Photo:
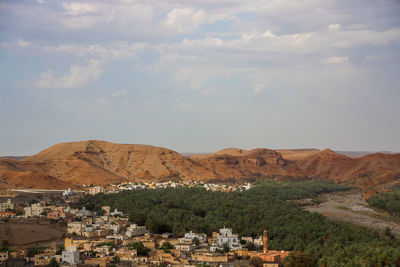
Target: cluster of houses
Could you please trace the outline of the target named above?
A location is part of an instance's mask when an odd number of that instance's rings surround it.
[[[100,193],[116,193],[127,190],[147,189],[168,188],[191,187],[202,187],[208,190],[225,192],[242,191],[251,189],[252,187],[251,183],[240,185],[217,184],[193,181],[181,181],[177,182],[171,181],[166,182],[150,182],[152,183],[143,182],[139,183],[135,182],[128,182],[116,184],[111,185],[106,187],[98,186],[84,185],[86,188],[86,193],[94,195]]]
[[[289,253],[284,251],[270,251],[267,247],[267,234],[255,240],[251,237],[240,237],[229,228],[223,228],[209,236],[203,233],[188,232],[181,237],[175,237],[168,233],[162,234],[153,234],[143,226],[132,223],[125,217],[124,213],[115,209],[113,210],[108,206],[103,206],[102,211],[99,215],[84,208],[78,209],[73,209],[69,207],[58,207],[39,202],[24,208],[24,216],[28,218],[37,216],[66,221],[67,226],[64,243],[61,250],[56,246],[44,249],[29,257],[21,252],[0,252],[0,264],[17,255],[25,257],[26,261],[32,262],[36,266],[46,266],[55,261],[59,266],[159,266],[197,266],[202,263],[211,266],[236,266],[231,264],[241,260],[246,261],[258,256],[268,267],[280,265]],[[250,251],[248,244],[253,243],[257,247],[265,246],[263,252]],[[9,201],[0,207],[8,209],[14,208]]]
[[[65,239],[62,252],[58,254],[56,247],[47,249],[29,259],[36,266],[46,266],[55,261],[61,266],[99,266],[103,267],[110,266],[195,266],[203,265],[210,266],[236,266],[231,264],[239,259],[246,261],[254,257],[259,257],[267,267],[277,267],[282,264],[284,259],[290,253],[282,251],[269,251],[267,246],[268,238],[266,234],[261,238],[253,240],[250,236],[246,239],[252,239],[255,244],[264,245],[264,250],[260,252],[248,250],[237,234],[233,234],[231,228],[223,228],[216,232],[210,237],[203,233],[188,232],[181,238],[173,237],[169,234],[163,234],[159,235],[150,233],[145,227],[129,223],[127,219],[122,217],[113,217],[110,213],[100,217],[87,217],[82,220],[68,223],[68,235]],[[0,260],[7,260],[0,255]],[[247,264],[242,262],[242,266]]]
[[[238,265],[246,265],[252,258],[257,257],[264,262],[264,266],[273,267],[281,265],[289,252],[268,250],[268,239],[267,234],[255,239],[251,237],[240,237],[229,228],[222,228],[208,236],[203,233],[195,233],[191,231],[178,238],[169,233],[159,234],[153,234],[145,227],[130,222],[124,213],[108,206],[103,206],[101,213],[92,212],[84,207],[77,209],[71,208],[66,200],[57,204],[45,201],[36,201],[24,207],[20,207],[18,216],[28,219],[34,217],[40,217],[52,220],[64,221],[67,226],[63,245],[57,244],[37,251],[28,257],[28,253],[20,251],[0,252],[0,266],[11,259],[19,257],[37,266],[47,266],[54,262],[59,266],[158,266],[236,266],[235,262],[246,261]],[[116,186],[121,190],[128,190],[168,186],[175,187],[181,186],[179,183],[167,183],[143,184],[137,185],[123,184]],[[252,188],[250,184],[238,187],[201,183],[208,190],[245,190]],[[16,206],[9,198],[6,202],[0,203],[0,213],[15,216]],[[90,186],[87,193],[96,194],[101,192],[108,193],[106,189],[99,186]],[[63,192],[64,200],[76,195],[75,191],[69,189]],[[257,252],[253,248],[264,246],[263,252]],[[195,181],[192,186],[200,186]],[[129,186],[139,186],[130,188]]]

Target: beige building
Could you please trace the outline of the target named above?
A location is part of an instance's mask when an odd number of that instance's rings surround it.
[[[100,193],[104,193],[105,191],[105,189],[103,187],[99,186],[93,186],[95,187],[90,187],[88,191],[89,191],[89,194],[94,195]]]
[[[83,226],[82,222],[72,222],[68,223],[68,225],[67,232],[71,234],[76,233],[74,234],[81,235],[82,235],[83,230]]]
[[[37,204],[32,204],[28,207],[24,208],[25,213],[25,217],[28,217],[39,216],[43,213],[44,209],[44,207],[40,204],[42,203],[35,203]]]
[[[0,252],[0,262],[6,261],[8,258],[8,252]]]
[[[14,210],[12,209],[14,209],[14,205],[11,200],[12,199],[8,199],[6,202],[0,203],[0,211]]]
[[[213,263],[224,263],[229,261],[228,256],[227,254],[223,255],[214,254],[210,253],[199,254],[195,253],[196,254],[191,254],[191,257],[192,261],[202,262]]]
[[[62,262],[61,261],[61,256],[59,255],[53,255],[41,254],[37,254],[39,255],[35,255],[34,259],[33,259],[35,267],[36,266],[43,266],[47,265],[51,262],[52,258],[55,258],[58,263]]]

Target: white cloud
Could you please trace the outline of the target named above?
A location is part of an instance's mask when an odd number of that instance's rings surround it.
[[[104,104],[108,103],[108,99],[104,97],[98,97],[97,99],[96,97],[96,102],[100,104]]]
[[[201,24],[207,22],[207,17],[205,11],[201,9],[185,8],[176,8],[171,11],[167,14],[166,22],[167,26],[171,27],[179,33],[186,33],[191,31],[197,28]]]
[[[84,3],[70,2],[72,3],[63,3],[62,6],[65,11],[60,21],[68,28],[79,30],[84,30],[92,27],[100,23],[109,23],[114,20],[116,10],[115,6],[98,3],[94,4]]]
[[[66,12],[66,14],[74,16],[79,15],[90,13],[94,13],[98,11],[98,9],[96,5],[85,3],[72,2],[68,3],[63,3],[62,6],[63,8]]]
[[[253,93],[256,94],[260,93],[264,88],[265,85],[263,84],[257,84],[253,89]]]
[[[32,44],[28,41],[26,41],[22,39],[18,39],[16,42],[16,45],[23,48],[28,47]]]
[[[112,93],[111,95],[115,97],[126,95],[128,92],[126,89],[124,90],[119,90],[112,92]]]
[[[328,26],[328,30],[333,31],[335,31],[340,30],[341,26],[340,24],[329,24]]]
[[[82,45],[66,44],[55,46],[47,46],[43,47],[44,52],[63,54],[68,54],[77,56],[82,57],[107,59],[114,60],[126,58],[132,58],[136,57],[137,53],[143,50],[149,46],[149,45],[142,43],[136,43],[130,44],[126,42],[113,42],[106,44],[96,44],[85,46]]]
[[[22,39],[18,39],[12,42],[5,42],[1,43],[1,46],[5,47],[18,48],[26,48],[30,46],[31,46],[31,42]]]
[[[206,88],[208,89],[201,90],[200,93],[202,95],[210,95],[215,93],[219,91],[219,89],[217,88]]]
[[[90,60],[87,65],[75,65],[71,66],[68,74],[59,77],[55,77],[52,70],[49,70],[41,74],[39,80],[36,81],[35,86],[41,88],[49,89],[54,88],[76,88],[81,87],[98,78],[99,78],[103,71],[102,67],[100,62],[95,60]]]
[[[336,56],[334,57],[330,57],[325,59],[324,62],[328,64],[341,64],[349,62],[349,58],[346,56]]]

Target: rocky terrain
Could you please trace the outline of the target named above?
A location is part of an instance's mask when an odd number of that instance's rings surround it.
[[[85,184],[96,184],[103,185],[117,182],[130,181],[191,180],[210,180],[214,181],[230,179],[237,180],[253,178],[272,178],[276,180],[307,179],[326,179],[367,188],[379,189],[400,183],[400,154],[390,154],[378,153],[354,158],[339,154],[327,149],[322,151],[315,149],[273,150],[262,148],[247,150],[232,148],[226,149],[210,154],[194,154],[187,157],[169,149],[147,145],[118,144],[101,141],[91,141],[60,143],[48,148],[35,155],[18,160],[14,159],[0,159],[0,188],[60,188],[75,187]]]

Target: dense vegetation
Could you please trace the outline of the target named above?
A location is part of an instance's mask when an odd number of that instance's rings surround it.
[[[253,189],[242,192],[227,193],[206,191],[202,188],[186,188],[126,191],[116,194],[89,196],[84,197],[79,204],[85,206],[90,209],[99,211],[103,205],[109,205],[113,208],[117,208],[125,212],[131,221],[140,225],[144,225],[154,233],[171,232],[177,235],[181,235],[189,230],[210,234],[223,226],[231,227],[242,236],[249,236],[258,237],[264,229],[268,230],[270,249],[296,251],[288,261],[288,266],[300,266],[296,263],[306,260],[315,264],[330,266],[396,266],[400,261],[400,241],[390,236],[382,236],[375,231],[347,224],[331,222],[321,215],[305,211],[287,200],[291,200],[309,197],[315,197],[320,193],[349,189],[329,182],[314,181],[310,182],[281,183],[265,182],[257,184]]]
[[[400,216],[400,191],[399,189],[392,192],[386,192],[375,195],[369,198],[367,201],[370,206],[373,207],[384,210],[390,213],[391,215]]]
[[[140,256],[148,256],[150,251],[150,249],[144,246],[142,242],[133,242],[128,246],[130,250],[131,249],[135,249],[137,251],[137,255]]]
[[[2,240],[0,244],[0,252],[6,252],[8,251],[10,246],[8,241],[6,240]]]

